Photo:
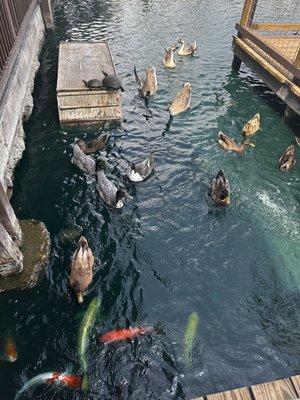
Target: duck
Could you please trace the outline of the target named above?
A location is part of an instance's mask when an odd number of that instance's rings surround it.
[[[255,134],[260,128],[260,114],[258,113],[254,115],[253,118],[248,121],[243,128],[242,132],[244,136],[251,136]]]
[[[296,146],[292,145],[285,150],[279,159],[278,163],[279,165],[279,169],[282,171],[287,171],[292,170],[295,166],[296,162],[295,155],[295,147]]]
[[[90,141],[86,142],[82,139],[77,140],[76,143],[81,149],[85,154],[88,154],[96,152],[104,149],[108,141],[109,136],[108,134],[105,134],[101,135],[97,138]]]
[[[90,284],[92,280],[93,276],[92,270],[94,263],[94,257],[92,251],[89,246],[87,240],[84,236],[80,236],[77,247],[73,255],[71,263],[71,271],[69,281],[72,288],[76,294],[78,302],[81,303],[83,302],[83,295],[87,288]]]
[[[136,67],[134,67],[134,69],[135,79],[139,87],[139,89],[142,94],[143,98],[148,98],[156,93],[158,86],[156,72],[156,68],[154,67],[148,67],[146,70],[146,78],[144,79],[140,79],[137,73]]]
[[[219,170],[216,176],[212,181],[211,186],[211,196],[212,200],[216,205],[221,206],[226,206],[230,204],[230,186],[228,181],[224,174],[223,170]]]
[[[177,94],[172,103],[168,108],[171,117],[176,115],[187,110],[190,106],[191,94],[191,84],[187,81],[183,86],[179,93]]]
[[[86,155],[79,145],[75,143],[74,147],[73,148],[73,156],[71,160],[71,162],[87,174],[92,175],[94,175],[96,171],[96,164],[95,159],[90,156]]]
[[[103,170],[105,165],[102,159],[97,159],[96,164],[97,185],[96,186],[98,192],[101,198],[108,206],[112,208],[119,209],[124,206],[124,200],[126,197],[130,197],[125,191],[116,187],[113,182],[110,181],[106,176]]]
[[[194,54],[197,49],[197,44],[195,41],[192,43],[186,43],[181,37],[178,41],[181,45],[181,46],[178,51],[178,55],[181,56],[190,56],[194,55]]]
[[[170,47],[165,50],[165,54],[163,60],[163,64],[165,68],[174,69],[176,66],[176,62],[174,59],[174,53],[177,48],[176,46],[171,46],[173,47]]]
[[[152,152],[146,159],[140,162],[131,164],[127,171],[127,176],[130,181],[135,182],[141,182],[143,181],[150,176],[154,169],[154,153]]]
[[[218,142],[222,148],[229,151],[233,151],[239,154],[243,154],[247,145],[250,146],[255,147],[255,145],[251,143],[249,139],[245,139],[240,143],[242,144],[238,145],[230,138],[222,132],[219,132],[218,137]]]

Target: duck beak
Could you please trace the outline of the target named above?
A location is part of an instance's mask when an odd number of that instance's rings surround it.
[[[226,205],[230,205],[231,204],[229,195],[228,197],[225,198],[225,203]]]
[[[78,303],[83,303],[83,296],[81,292],[78,292],[76,293],[77,297]]]

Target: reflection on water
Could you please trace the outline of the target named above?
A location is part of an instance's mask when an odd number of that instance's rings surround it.
[[[282,119],[283,107],[244,66],[238,76],[231,72],[231,38],[242,7],[241,1],[214,0],[210,3],[193,0],[186,3],[175,1],[134,1],[56,0],[54,11],[56,30],[48,33],[41,58],[41,68],[36,82],[34,114],[26,126],[26,151],[16,175],[13,203],[20,218],[35,218],[44,221],[52,234],[51,261],[44,280],[34,290],[0,295],[1,332],[8,328],[14,331],[19,357],[14,364],[0,363],[0,398],[10,400],[23,383],[39,373],[58,370],[81,373],[77,352],[77,332],[83,314],[92,298],[98,296],[102,302],[88,350],[90,390],[86,397],[93,399],[182,399],[290,375],[299,371],[299,282],[296,272],[299,258],[299,165],[290,173],[279,173],[276,160],[292,140],[299,126],[288,126]],[[125,120],[122,125],[87,128],[61,128],[58,123],[55,95],[58,44],[59,40],[93,40],[108,39],[117,69],[125,87],[123,102]],[[110,134],[110,142],[102,155],[108,159],[107,176],[134,196],[121,212],[112,212],[100,201],[93,179],[88,178],[70,162],[73,142],[80,137],[91,139],[105,132]],[[95,255],[94,279],[86,295],[85,303],[79,307],[68,285],[70,259],[79,234],[86,236]],[[240,143],[242,126],[257,112],[261,114],[262,128],[253,140],[257,147],[247,149],[244,156],[226,153],[216,144],[219,129]],[[199,43],[199,52],[192,58],[179,59],[175,71],[164,70],[161,62],[165,49],[182,35]],[[139,339],[106,345],[99,343],[98,336],[113,329],[158,324],[163,327],[165,334],[151,334]],[[211,179],[220,168],[224,169],[232,187],[232,205],[227,209],[214,208],[207,194]],[[149,65],[157,66],[159,90],[146,106],[138,93],[133,73],[134,64],[140,72]],[[156,167],[154,176],[135,186],[123,176],[130,162],[142,159],[155,150]],[[193,354],[193,369],[185,374],[184,336],[188,318],[195,311],[201,321]],[[169,121],[168,104],[187,80],[192,86],[191,110]],[[47,385],[28,393],[27,398],[44,399],[84,399],[83,394]]]

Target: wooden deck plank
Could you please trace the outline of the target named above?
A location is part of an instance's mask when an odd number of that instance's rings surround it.
[[[300,48],[300,36],[287,37],[269,36],[260,36],[263,38],[264,42],[271,46],[277,50],[281,51],[285,56],[293,61],[295,60],[297,55]]]
[[[242,388],[236,389],[228,391],[218,393],[209,395],[207,396],[207,400],[251,400],[251,396],[249,391],[248,388],[244,387]]]
[[[117,106],[120,104],[120,94],[117,92],[113,92],[105,94],[106,93],[101,93],[97,92],[97,95],[91,94],[93,95],[83,94],[75,96],[58,96],[58,104],[60,109],[67,108],[77,108],[94,107]]]
[[[60,43],[59,54],[59,61],[57,85],[57,92],[63,91],[80,90],[88,90],[83,84],[82,79],[88,80],[96,78],[101,80],[103,77],[102,70],[103,70],[110,74],[116,74],[114,66],[108,45],[106,42],[98,42],[94,43],[82,42],[65,42]]]
[[[290,380],[288,379],[283,379],[275,381],[251,386],[252,392],[256,400],[293,400],[297,399],[297,395],[294,389]]]
[[[291,377],[292,382],[296,390],[297,394],[297,395],[300,399],[300,375],[295,376]]]

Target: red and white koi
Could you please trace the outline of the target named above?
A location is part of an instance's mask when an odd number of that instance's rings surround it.
[[[75,389],[77,388],[80,389],[82,388],[82,377],[65,373],[53,372],[46,372],[48,373],[43,373],[36,376],[27,382],[16,395],[14,400],[16,400],[26,391],[30,388],[42,384],[62,384],[68,387]]]
[[[13,362],[14,362],[17,360],[18,356],[16,345],[12,338],[10,336],[6,339],[4,348],[5,356],[6,360],[12,363]]]
[[[104,335],[100,336],[100,341],[104,343],[111,343],[117,341],[132,339],[133,338],[140,335],[144,335],[150,333],[154,331],[154,327],[145,326],[147,327],[138,327],[116,330],[105,333]]]

